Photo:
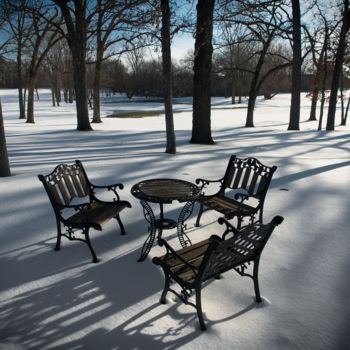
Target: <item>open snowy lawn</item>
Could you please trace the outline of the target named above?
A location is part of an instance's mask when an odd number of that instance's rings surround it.
[[[229,100],[214,98],[212,109],[212,131],[216,145],[210,146],[189,144],[192,122],[190,101],[186,99],[175,101],[175,123],[178,151],[176,155],[165,154],[165,127],[164,116],[130,119],[103,118],[103,124],[93,125],[94,132],[77,132],[74,105],[51,106],[49,91],[40,91],[40,101],[36,103],[36,124],[30,125],[19,120],[15,91],[1,91],[8,149],[13,176],[0,180],[0,349],[79,349],[86,350],[143,349],[205,349],[274,350],[281,349],[344,350],[350,348],[350,229],[350,127],[337,127],[335,132],[316,131],[318,122],[307,122],[310,100],[302,98],[301,131],[287,131],[290,95],[279,95],[269,101],[259,100],[255,113],[255,128],[245,128],[245,105],[230,105]],[[202,303],[208,331],[200,331],[195,310],[179,302],[170,293],[167,305],[160,305],[159,300],[164,280],[161,271],[150,262],[152,257],[163,253],[162,247],[154,246],[145,262],[136,262],[146,235],[147,227],[140,203],[130,195],[130,187],[140,180],[157,177],[178,178],[194,182],[197,177],[218,178],[222,176],[231,153],[241,157],[255,156],[264,164],[278,166],[265,202],[265,221],[269,221],[276,215],[282,215],[286,220],[277,227],[263,253],[260,268],[260,284],[264,301],[260,304],[255,304],[252,280],[228,271],[221,280],[210,281],[203,290]],[[44,190],[36,174],[47,174],[60,162],[72,163],[76,158],[82,161],[92,182],[99,184],[122,182],[126,187],[120,194],[134,206],[121,213],[128,234],[122,237],[115,221],[108,223],[102,232],[91,232],[92,243],[101,262],[93,265],[87,245],[62,238],[62,250],[55,253],[55,218]],[[121,98],[103,98],[102,116],[123,111],[163,110],[161,103],[138,100],[131,103]],[[205,212],[200,229],[193,227],[197,206],[188,224],[188,232],[194,242],[223,232],[223,227],[217,223],[218,213]],[[167,231],[163,235],[175,248],[179,247],[175,231]],[[179,205],[166,206],[167,215],[177,217]]]

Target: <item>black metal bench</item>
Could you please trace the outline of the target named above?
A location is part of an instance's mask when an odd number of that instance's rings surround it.
[[[152,262],[163,269],[165,277],[165,285],[160,300],[163,305],[166,301],[166,296],[168,291],[172,292],[176,295],[187,305],[191,305],[197,310],[200,326],[202,330],[206,329],[202,313],[201,298],[201,292],[202,284],[209,279],[217,277],[229,270],[234,270],[242,276],[248,276],[253,279],[256,299],[257,302],[261,302],[261,297],[259,288],[258,275],[259,263],[261,254],[271,234],[276,226],[280,224],[283,220],[282,216],[277,216],[268,224],[262,224],[256,223],[245,227],[240,230],[235,229],[229,222],[222,218],[219,219],[219,224],[226,223],[226,229],[222,237],[213,235],[208,239],[176,251],[165,240],[160,240],[160,244],[165,246],[167,252],[164,256],[152,258]],[[181,292],[179,293],[170,287],[171,280],[176,281],[181,288]],[[250,263],[253,263],[252,274],[245,272],[249,267]],[[194,303],[189,300],[193,291],[195,292],[195,301]]]
[[[57,238],[55,250],[60,250],[61,236],[64,236],[70,240],[79,240],[85,242],[88,246],[91,252],[93,262],[97,262],[98,260],[90,241],[89,233],[90,227],[98,230],[102,230],[102,225],[114,217],[118,222],[121,230],[121,234],[125,235],[125,230],[121,220],[119,214],[125,207],[132,207],[128,201],[121,201],[116,189],[123,189],[123,184],[116,184],[105,186],[101,186],[93,185],[89,180],[82,164],[78,159],[73,165],[60,164],[49,175],[38,175],[39,180],[43,183],[55,213],[57,226]],[[103,201],[97,198],[95,194],[97,189],[104,189],[112,192],[114,196],[113,201]],[[83,238],[76,237],[76,230],[83,234]],[[61,225],[65,228],[65,232],[62,232]],[[74,203],[75,199],[83,203]]]
[[[228,163],[224,176],[217,180],[197,179],[196,183],[201,185],[204,194],[197,199],[200,205],[199,211],[196,222],[198,228],[203,211],[211,209],[215,210],[223,214],[225,218],[230,219],[237,217],[238,222],[237,227],[240,227],[244,217],[250,217],[252,223],[257,215],[259,218],[259,222],[263,222],[263,210],[265,198],[273,175],[277,168],[276,166],[269,167],[264,165],[255,158],[241,159],[232,154]],[[206,196],[205,191],[214,183],[219,184],[219,189],[216,193]]]

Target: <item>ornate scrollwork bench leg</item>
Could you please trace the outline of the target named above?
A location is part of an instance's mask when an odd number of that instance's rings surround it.
[[[154,243],[155,238],[156,234],[156,223],[155,216],[151,207],[146,201],[141,200],[140,202],[143,208],[143,213],[146,220],[149,224],[148,231],[148,236],[142,247],[140,258],[139,257],[138,262],[141,262],[145,260],[149,253]]]
[[[185,231],[186,227],[185,221],[191,216],[195,202],[194,201],[190,201],[185,204],[179,215],[177,227],[177,232],[178,238],[182,247],[186,247],[192,244],[190,238],[186,235]]]

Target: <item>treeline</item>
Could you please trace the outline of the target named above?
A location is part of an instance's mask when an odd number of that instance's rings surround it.
[[[198,0],[195,7],[193,2],[184,0],[66,0],[1,0],[0,5],[0,27],[1,87],[18,87],[19,103],[19,117],[29,123],[34,123],[34,101],[35,89],[41,86],[51,86],[54,105],[63,100],[76,103],[78,130],[92,130],[91,123],[102,122],[100,115],[100,90],[125,93],[130,98],[136,94],[147,96],[163,96],[165,110],[167,143],[166,152],[176,153],[172,106],[172,96],[193,96],[192,143],[212,143],[210,113],[210,97],[214,95],[231,96],[233,103],[239,103],[243,95],[248,97],[246,127],[254,127],[254,113],[257,96],[262,93],[268,99],[278,92],[291,91],[291,103],[288,130],[300,130],[300,93],[305,88],[310,90],[311,107],[310,120],[319,119],[319,129],[334,130],[337,104],[341,106],[341,125],[346,125],[349,108],[349,97],[345,95],[350,73],[350,58],[349,45],[350,15],[349,0],[306,0],[302,2],[298,0]],[[193,53],[184,62],[171,62],[171,40],[181,32],[191,33],[195,40]],[[159,60],[146,60],[144,54],[148,47],[159,52]],[[89,104],[93,111],[93,118],[89,120]],[[328,101],[327,112],[324,106]]]
[[[100,89],[105,95],[119,93],[124,94],[130,99],[134,96],[155,97],[162,97],[164,92],[162,86],[162,72],[161,59],[148,59],[145,51],[136,65],[131,65],[127,59],[106,59],[102,64]],[[48,88],[52,90],[53,105],[59,105],[61,101],[68,103],[74,102],[74,91],[70,59],[69,55],[64,58],[62,47],[56,57],[56,62],[52,62],[55,48],[52,48],[37,74],[38,79],[35,85],[35,89]],[[232,75],[225,67],[226,58],[218,52],[213,59],[213,69],[211,73],[212,84],[211,89],[212,96],[219,96],[232,97],[233,103],[238,103],[242,97],[248,95],[251,75],[247,74],[241,74],[232,79]],[[187,59],[172,62],[173,88],[173,97],[179,97],[193,96],[193,56],[189,53]],[[267,98],[271,98],[275,94],[281,92],[290,92],[290,69],[286,69],[269,78],[259,92]],[[0,88],[18,88],[16,66],[16,61],[12,59],[0,61]],[[87,74],[87,83],[90,99],[92,95],[93,68],[88,65]],[[310,91],[311,85],[310,76],[305,76],[302,91]],[[24,87],[28,86],[26,78],[28,66],[24,60],[23,67],[23,77]]]
[[[346,46],[349,27],[349,0],[332,2],[316,1],[293,1],[199,0],[196,9],[187,1],[165,0],[160,1],[144,0],[108,1],[104,0],[82,1],[55,1],[3,0],[0,7],[0,28],[2,41],[0,47],[0,88],[19,88],[20,117],[28,122],[34,122],[34,90],[41,87],[51,88],[54,106],[64,102],[77,101],[78,129],[90,128],[87,118],[87,106],[94,109],[93,122],[101,122],[99,110],[99,96],[101,89],[108,93],[125,93],[128,98],[138,95],[147,97],[156,96],[165,96],[164,79],[164,29],[168,29],[169,39],[181,32],[191,33],[196,39],[202,40],[198,47],[212,46],[210,56],[200,75],[210,80],[210,96],[231,96],[233,103],[239,103],[244,95],[249,99],[246,126],[254,126],[253,117],[256,97],[261,94],[270,99],[278,92],[293,92],[295,97],[302,91],[309,91],[312,102],[310,120],[321,119],[319,128],[322,128],[323,106],[330,97],[328,90],[337,85],[336,97],[345,106],[348,97],[342,93],[349,85],[349,50]],[[200,49],[196,48],[181,62],[168,61],[173,96],[194,96],[194,69]],[[205,30],[212,33],[210,38],[198,38],[199,34],[205,31],[198,28],[201,8],[207,18],[202,22],[210,24]],[[148,59],[150,50],[157,50],[158,58]],[[290,128],[299,129],[298,115]],[[292,104],[296,115],[299,108],[297,99]],[[322,113],[316,117],[316,108],[319,103]],[[167,15],[169,19],[168,28],[163,27]],[[342,125],[347,120],[343,116]]]

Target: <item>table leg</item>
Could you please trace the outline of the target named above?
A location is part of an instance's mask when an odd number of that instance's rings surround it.
[[[164,218],[163,204],[161,203],[159,203],[160,209],[160,222],[163,222]],[[162,233],[162,228],[159,227],[158,230],[157,240],[159,241],[161,239]]]
[[[138,262],[141,262],[145,260],[149,253],[154,243],[155,238],[156,234],[156,220],[152,209],[150,205],[146,202],[142,200],[140,202],[143,208],[143,213],[146,220],[150,225],[148,228],[148,236],[142,247],[140,258],[139,257]]]
[[[185,222],[190,216],[192,214],[195,201],[190,201],[185,204],[179,215],[177,227],[177,232],[178,238],[182,247],[186,247],[192,244],[190,239],[184,231],[186,227]]]

